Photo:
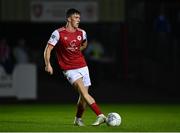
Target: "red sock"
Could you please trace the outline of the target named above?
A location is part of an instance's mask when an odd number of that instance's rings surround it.
[[[92,103],[90,106],[92,110],[96,113],[97,116],[101,114],[102,114],[102,113],[99,107],[96,103]]]
[[[78,104],[77,107],[76,117],[79,118],[81,118],[83,113],[85,109],[83,108],[82,104]]]

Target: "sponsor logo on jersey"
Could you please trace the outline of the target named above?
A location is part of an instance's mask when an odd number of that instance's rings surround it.
[[[76,45],[76,40],[72,40],[74,41],[71,41],[68,47],[66,48],[71,51],[75,51],[79,49],[78,48]]]

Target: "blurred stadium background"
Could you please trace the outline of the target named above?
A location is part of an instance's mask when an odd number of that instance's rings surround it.
[[[53,30],[64,25],[64,17],[65,9],[72,7],[78,8],[82,13],[81,27],[87,31],[88,39],[89,43],[93,43],[93,39],[99,42],[102,47],[97,57],[92,58],[93,52],[84,52],[88,61],[92,82],[91,93],[98,102],[107,103],[163,103],[180,103],[179,91],[180,85],[179,79],[180,71],[180,60],[179,49],[180,39],[179,35],[180,29],[180,2],[177,0],[158,0],[154,1],[150,0],[95,0],[91,1],[75,0],[53,0],[49,1],[45,0],[0,0],[0,56],[1,61],[0,78],[0,103],[23,102],[43,102],[47,103],[51,102],[62,103],[66,102],[71,103],[77,100],[77,95],[63,76],[61,71],[59,71],[54,53],[52,59],[53,65],[55,69],[55,74],[51,76],[44,72],[43,52],[46,44]]]

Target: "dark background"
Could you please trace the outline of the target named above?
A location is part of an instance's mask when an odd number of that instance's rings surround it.
[[[158,0],[154,1],[146,0],[127,0],[125,3],[125,21],[121,22],[109,22],[103,21],[95,23],[81,23],[80,27],[86,30],[89,40],[95,38],[101,42],[105,49],[105,53],[107,57],[113,57],[114,61],[108,63],[106,62],[102,62],[98,63],[87,60],[89,66],[92,83],[90,90],[90,92],[98,102],[116,102],[120,103],[131,102],[149,102],[180,103],[180,97],[179,95],[180,91],[179,75],[180,73],[179,69],[180,63],[179,58],[180,40],[179,36],[180,24],[180,20],[178,20],[178,13],[180,13],[180,2],[177,0]],[[44,68],[43,55],[44,49],[49,38],[54,29],[64,26],[65,23],[35,23],[23,21],[22,22],[12,21],[0,21],[0,36],[7,38],[10,45],[13,48],[17,39],[22,37],[26,39],[31,55],[36,54],[35,58],[31,61],[37,65],[38,79],[38,98],[34,102],[74,102],[74,99],[77,99],[77,94],[63,76],[57,65],[55,54],[53,52],[51,60],[56,73],[52,76],[45,73]],[[155,29],[154,23],[156,18],[159,14],[162,4],[171,27],[169,32],[165,32],[165,36],[162,37]],[[1,100],[2,101],[8,101],[9,98]],[[11,99],[12,102],[17,99]]]

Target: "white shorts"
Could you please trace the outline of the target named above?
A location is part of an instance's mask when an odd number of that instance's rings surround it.
[[[91,85],[91,80],[90,79],[88,67],[86,67],[88,66],[76,69],[69,70],[63,71],[63,73],[69,82],[72,84],[78,79],[81,78],[83,79],[84,86],[86,86],[87,87]]]

